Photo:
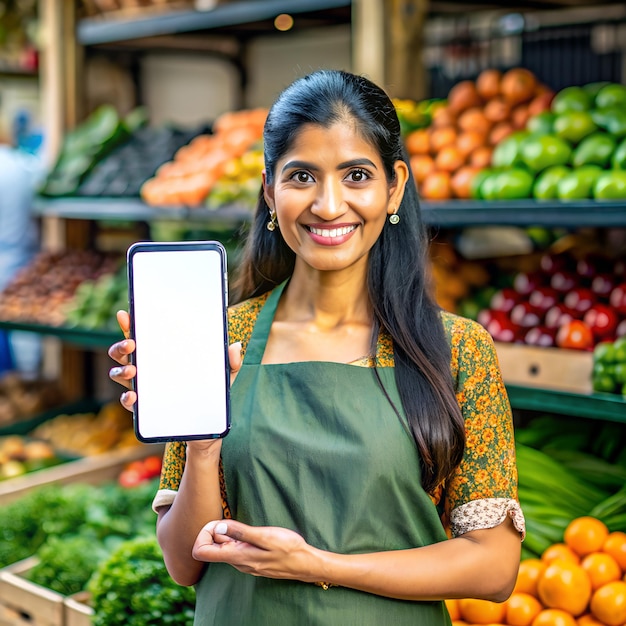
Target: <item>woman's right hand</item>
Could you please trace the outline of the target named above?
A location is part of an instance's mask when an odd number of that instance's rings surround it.
[[[136,375],[136,367],[130,363],[130,356],[135,349],[135,340],[129,339],[130,329],[130,318],[128,312],[124,311],[118,311],[116,315],[118,323],[124,335],[125,339],[115,343],[108,349],[108,355],[120,365],[110,368],[109,375],[112,380],[122,385],[128,389],[121,395],[120,402],[127,410],[132,412],[134,403],[136,402],[136,393],[130,389],[132,380]]]
[[[136,367],[130,363],[130,356],[135,349],[135,341],[129,338],[130,332],[130,318],[128,312],[122,310],[117,312],[116,317],[125,339],[115,343],[108,349],[108,355],[120,365],[110,368],[109,374],[110,378],[128,389],[121,395],[120,402],[131,413],[137,397],[135,392],[131,390],[131,381],[136,375]],[[241,366],[242,360],[240,342],[229,345],[230,379],[232,384]]]

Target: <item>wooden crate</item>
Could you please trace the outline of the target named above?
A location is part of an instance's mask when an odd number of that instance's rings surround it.
[[[65,598],[65,626],[91,626],[94,613],[93,608],[89,605],[90,594],[87,592],[82,592]]]
[[[587,394],[592,393],[592,380],[593,356],[591,352],[579,350],[571,350],[555,348],[548,348],[496,342],[496,348],[504,381],[511,384]]]
[[[65,611],[64,596],[58,593],[33,583],[20,576],[34,566],[37,562],[35,557],[30,557],[0,570],[0,626],[65,626]]]
[[[49,483],[64,484],[79,482],[90,484],[100,484],[117,478],[126,464],[132,461],[145,458],[151,455],[162,455],[164,448],[164,444],[147,444],[139,443],[134,446],[76,460],[9,479],[0,482],[0,505],[5,504],[20,497],[35,488]]]

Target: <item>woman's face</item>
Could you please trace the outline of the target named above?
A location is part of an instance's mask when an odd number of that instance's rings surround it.
[[[298,258],[316,270],[333,271],[344,269],[360,262],[365,264],[370,250],[380,235],[388,215],[397,211],[408,176],[408,170],[403,160],[395,164],[396,178],[391,184],[387,180],[382,161],[376,149],[357,133],[353,124],[337,123],[327,128],[316,125],[304,126],[288,152],[277,162],[273,185],[267,185],[264,177],[265,198],[271,210],[276,213],[280,234]]]

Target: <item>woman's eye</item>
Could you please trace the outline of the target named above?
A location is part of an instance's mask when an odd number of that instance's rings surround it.
[[[368,174],[365,170],[357,169],[358,170],[353,170],[348,174],[348,178],[353,182],[361,182],[369,178]]]
[[[290,177],[294,180],[300,183],[307,183],[311,181],[312,179],[311,175],[308,172],[304,171],[297,171]]]

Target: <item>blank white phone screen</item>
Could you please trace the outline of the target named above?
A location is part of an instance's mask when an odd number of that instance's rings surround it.
[[[136,252],[132,257],[134,326],[136,345],[135,362],[137,366],[136,386],[138,401],[135,410],[137,432],[140,438],[178,438],[224,434],[227,429],[228,380],[223,307],[225,302],[222,259],[218,250],[185,250]]]

